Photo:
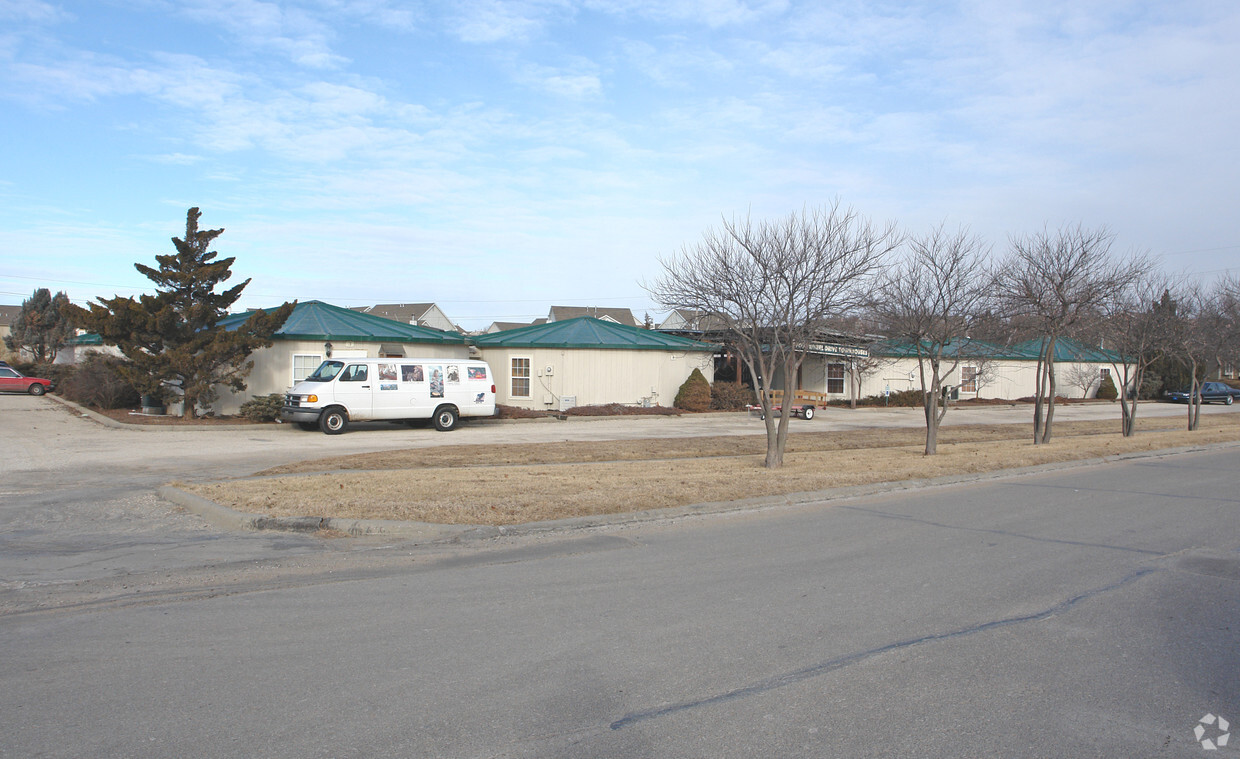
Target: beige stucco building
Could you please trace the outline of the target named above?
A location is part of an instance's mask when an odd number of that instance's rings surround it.
[[[561,409],[576,405],[626,404],[671,406],[679,389],[695,368],[700,370],[708,381],[713,381],[713,355],[718,346],[595,318],[580,317],[477,336],[473,339],[482,359],[490,365],[496,378],[498,404],[530,409]]]

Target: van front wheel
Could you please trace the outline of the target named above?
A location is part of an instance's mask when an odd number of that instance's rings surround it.
[[[435,428],[440,431],[448,431],[452,430],[456,427],[458,419],[458,412],[454,407],[448,406],[443,406],[436,410],[434,418]]]
[[[326,434],[333,435],[344,433],[348,425],[348,418],[347,413],[344,409],[337,407],[326,409],[321,415],[319,421],[319,428]]]

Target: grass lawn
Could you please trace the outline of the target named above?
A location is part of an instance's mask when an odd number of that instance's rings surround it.
[[[938,455],[924,456],[924,429],[884,429],[790,434],[784,468],[764,469],[765,436],[660,439],[511,445],[472,445],[363,454],[303,462],[270,470],[250,479],[177,486],[239,511],[270,516],[316,516],[359,519],[389,519],[455,524],[508,525],[570,517],[618,513],[860,485],[991,471],[1119,454],[1240,440],[1240,414],[1203,415],[1199,431],[1185,432],[1183,417],[1140,420],[1136,436],[1125,439],[1117,432],[1118,420],[1056,423],[1050,445],[1033,446],[1031,425],[956,426],[940,428]]]

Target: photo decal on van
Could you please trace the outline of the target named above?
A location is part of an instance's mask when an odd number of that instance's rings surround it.
[[[395,382],[398,378],[396,364],[382,363],[377,366],[378,374],[378,378],[380,382],[388,381]]]
[[[444,398],[444,378],[443,367],[437,366],[431,366],[427,368],[429,374],[430,389],[430,398]]]
[[[399,389],[399,385],[395,383],[380,383],[380,391],[394,391]]]
[[[424,378],[423,367],[420,365],[402,365],[402,382],[423,382]]]
[[[460,370],[459,366],[449,365],[446,370],[446,380],[448,383],[457,384],[460,382]]]
[[[487,380],[487,373],[485,368],[481,367],[471,367],[467,367],[467,376],[469,380]]]

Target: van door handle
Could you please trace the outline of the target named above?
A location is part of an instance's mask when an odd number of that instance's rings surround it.
[[[366,384],[368,385],[362,385],[361,388],[364,389],[369,389],[370,387],[370,385]]]

